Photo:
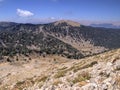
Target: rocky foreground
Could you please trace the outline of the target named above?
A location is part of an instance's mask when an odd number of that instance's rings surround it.
[[[93,56],[78,60],[67,60],[66,58],[62,58],[59,56],[49,56],[45,58],[33,59],[29,64],[19,65],[11,65],[8,63],[4,63],[0,64],[0,90],[120,90],[120,49],[116,49],[118,50],[113,50],[102,54]]]

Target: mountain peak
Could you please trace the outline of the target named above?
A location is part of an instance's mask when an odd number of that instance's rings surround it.
[[[55,24],[56,25],[60,24],[65,23],[68,25],[70,25],[76,27],[80,27],[80,23],[74,21],[68,20],[59,20],[61,21],[56,21]]]

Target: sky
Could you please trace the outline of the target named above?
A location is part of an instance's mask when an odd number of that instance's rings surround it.
[[[10,21],[15,22],[32,23],[39,23],[52,22],[52,21],[64,19],[77,21],[83,23],[83,24],[100,23],[111,23],[116,25],[120,25],[120,0],[0,0],[0,21]]]

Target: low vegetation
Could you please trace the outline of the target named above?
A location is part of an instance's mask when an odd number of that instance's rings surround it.
[[[116,86],[120,88],[120,76],[117,76],[115,80],[116,80],[116,83],[114,84],[118,85]]]
[[[78,64],[77,64],[71,67],[70,70],[74,70],[72,71],[77,72],[79,70],[91,67],[96,64],[97,64],[97,61],[95,61],[91,62],[86,64],[87,63],[80,64],[82,63]]]
[[[73,84],[87,80],[89,80],[91,77],[89,73],[88,72],[84,72],[80,74],[78,76],[72,80]]]
[[[63,71],[58,71],[57,74],[54,75],[55,79],[56,78],[64,77],[67,72],[66,70],[61,70]]]
[[[35,81],[40,82],[45,82],[46,81],[48,77],[47,76],[43,76],[41,77],[36,79]]]
[[[56,79],[55,81],[54,79],[53,85],[58,86],[58,84],[62,84],[62,81],[58,79]]]

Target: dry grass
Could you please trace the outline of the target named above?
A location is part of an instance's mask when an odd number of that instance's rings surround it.
[[[88,72],[84,72],[80,74],[75,78],[74,79],[72,82],[73,82],[73,84],[84,81],[89,80],[91,78],[89,73]]]
[[[24,81],[18,81],[14,87],[13,89],[18,90],[23,90],[25,88],[32,86],[37,82],[37,83],[44,82],[45,82],[48,77],[46,76],[42,76],[44,77],[38,78],[35,80],[32,79],[34,78],[30,78]],[[38,86],[40,87],[44,84],[43,83]]]
[[[44,82],[40,82],[38,85],[39,89],[40,88],[44,85]]]
[[[26,87],[32,86],[33,84],[31,81],[27,80],[25,81],[18,81],[15,86],[14,89],[16,90],[19,89],[17,90],[22,90]]]
[[[57,70],[59,71],[53,76],[56,78],[64,77],[65,75],[69,70],[68,71],[67,67],[64,67]]]
[[[120,89],[120,76],[119,76],[117,78],[116,76],[115,82],[116,80],[116,84]]]
[[[60,70],[64,70],[68,68],[64,66],[63,68],[57,69]]]
[[[43,76],[40,78],[38,78],[34,81],[41,82],[45,82],[46,81],[48,77],[47,76]]]
[[[66,70],[61,70],[63,71],[58,71],[57,74],[54,75],[55,79],[56,78],[64,77],[67,72]]]
[[[74,65],[74,66],[70,68],[70,70],[74,70],[72,71],[77,72],[79,70],[91,67],[96,64],[97,64],[97,61],[92,61],[94,62],[91,62],[87,64],[81,65],[82,64],[76,65]]]
[[[87,82],[85,81],[81,81],[80,83],[79,81],[79,86],[83,86],[87,84]]]
[[[58,86],[58,84],[63,84],[61,83],[63,82],[58,79],[56,79],[53,83],[53,85]]]
[[[57,75],[56,73],[54,76],[56,78],[64,77],[67,72],[73,70],[73,72],[77,72],[79,70],[91,67],[96,64],[97,64],[97,61],[92,61],[94,62],[91,62],[87,64],[83,63],[79,63],[75,65],[71,66],[73,67],[67,69],[67,67],[65,67],[58,69]]]
[[[0,90],[10,90],[6,87],[8,86],[2,86],[1,88],[0,86]]]

